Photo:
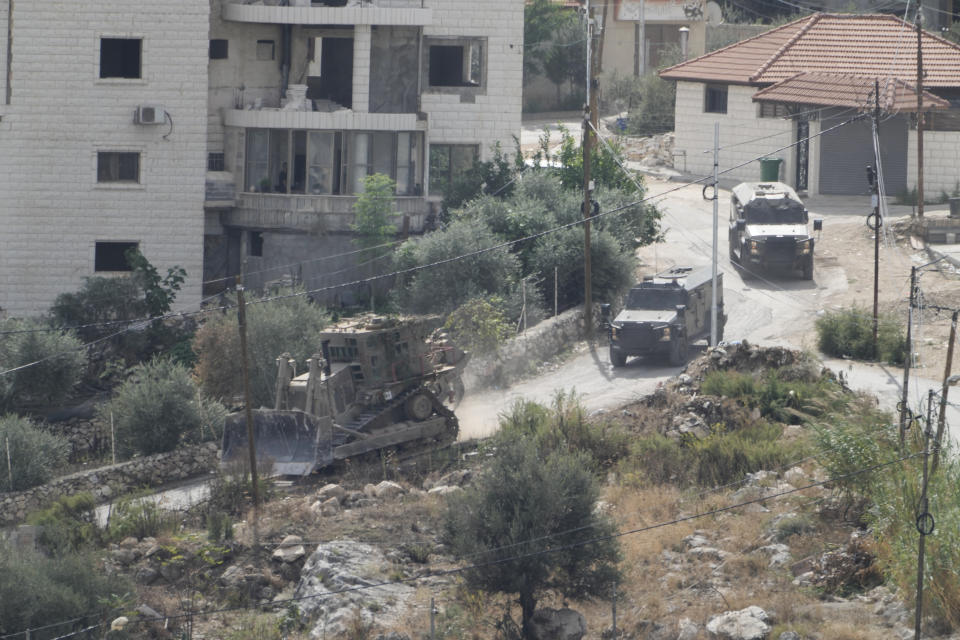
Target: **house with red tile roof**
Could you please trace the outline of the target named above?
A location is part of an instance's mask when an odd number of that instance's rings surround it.
[[[738,180],[759,180],[760,164],[751,160],[762,156],[782,159],[780,179],[801,191],[824,194],[868,194],[864,166],[875,163],[871,115],[878,102],[881,112],[879,137],[886,194],[895,195],[917,185],[917,36],[915,26],[895,16],[816,13],[764,33],[663,70],[660,77],[677,82],[675,121],[677,164],[696,174],[712,174],[714,123],[720,123],[720,170],[733,167],[725,176]],[[943,191],[951,192],[960,182],[960,47],[924,30],[921,40],[924,77],[921,109],[924,116],[924,190],[928,198]]]

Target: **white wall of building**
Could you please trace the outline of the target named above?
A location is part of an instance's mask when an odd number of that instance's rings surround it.
[[[928,201],[935,200],[941,196],[941,191],[951,195],[960,184],[960,131],[925,131],[923,136],[924,156],[924,199]],[[907,183],[910,188],[914,188],[918,183],[917,129],[910,129],[908,135]],[[887,194],[894,197],[899,194]]]
[[[760,163],[752,160],[767,155],[785,160],[781,166],[781,180],[792,185],[795,180],[796,163],[793,148],[775,151],[795,141],[794,122],[778,118],[758,118],[757,104],[751,99],[757,89],[753,87],[733,85],[728,86],[727,114],[704,113],[704,83],[679,81],[677,85],[677,94],[675,112],[675,154],[686,152],[687,172],[697,175],[713,175],[714,123],[719,122],[720,171],[743,164],[737,168],[721,175],[721,179],[731,179],[739,181],[756,181],[760,179]],[[811,146],[810,177],[815,176],[814,146]],[[682,166],[683,158],[675,157],[675,166]],[[811,134],[815,128],[811,122]]]
[[[524,0],[489,0],[479,3],[474,0],[428,0],[428,6],[433,10],[433,24],[424,28],[424,37],[439,36],[481,37],[486,39],[485,91],[474,96],[474,102],[465,102],[456,93],[431,93],[424,82],[421,100],[422,110],[428,114],[428,143],[479,144],[482,160],[492,157],[491,146],[499,140],[504,152],[512,153],[514,149],[513,136],[520,133],[522,93],[523,20]]]
[[[209,0],[166,0],[162,3],[145,3],[138,0],[30,0],[16,3],[13,17],[12,98],[0,121],[0,277],[0,306],[6,315],[22,315],[45,311],[59,293],[78,289],[94,271],[94,248],[97,241],[139,241],[142,252],[162,273],[175,264],[187,269],[188,279],[178,297],[178,307],[199,303],[202,269]],[[99,42],[101,37],[142,38],[142,79],[131,80],[100,80],[99,75]],[[140,185],[97,184],[97,152],[105,150],[141,152]],[[138,104],[161,104],[171,113],[173,125],[134,125],[133,113]]]

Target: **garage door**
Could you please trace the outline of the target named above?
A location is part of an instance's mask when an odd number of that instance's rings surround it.
[[[871,192],[866,179],[865,166],[874,164],[871,120],[866,118],[840,127],[820,136],[820,194],[866,195]],[[890,195],[898,195],[906,189],[907,135],[907,119],[903,116],[896,116],[880,122],[880,141],[886,193]],[[852,114],[837,117],[824,117],[821,122],[821,132],[849,120]]]

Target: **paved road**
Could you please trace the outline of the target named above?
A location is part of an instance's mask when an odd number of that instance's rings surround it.
[[[798,274],[756,275],[743,273],[729,263],[726,231],[730,192],[721,189],[719,202],[718,265],[724,276],[724,296],[728,319],[724,338],[729,341],[744,339],[754,343],[811,350],[815,346],[808,343],[811,328],[826,299],[847,289],[847,277],[835,257],[816,255],[814,281],[803,281]],[[680,368],[641,359],[630,360],[625,368],[613,369],[605,348],[582,345],[575,355],[555,370],[507,389],[468,395],[457,409],[463,439],[493,434],[497,426],[497,415],[508,409],[517,398],[524,397],[548,403],[557,390],[576,390],[588,410],[594,412],[613,409],[653,391],[657,385],[679,372]],[[666,194],[659,202],[664,214],[663,225],[666,230],[666,242],[642,249],[639,255],[648,272],[659,271],[677,264],[710,265],[713,228],[712,202],[703,200],[700,186],[684,186],[675,182],[648,180],[649,194]],[[830,368],[843,369],[852,387],[877,393],[882,406],[893,410],[899,400],[902,372],[878,365],[856,364],[843,360],[827,361]],[[825,234],[832,224],[862,220],[859,202],[852,200],[819,198],[808,202],[812,216],[825,218]],[[913,378],[911,401],[914,406],[932,385],[939,390],[939,383]],[[960,402],[960,389],[956,389],[955,398]]]

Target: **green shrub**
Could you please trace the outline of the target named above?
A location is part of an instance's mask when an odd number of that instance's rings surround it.
[[[177,447],[186,434],[199,433],[202,419],[198,401],[197,388],[188,369],[167,358],[158,358],[134,368],[129,377],[117,390],[113,398],[100,409],[100,418],[105,421],[114,420],[117,449],[124,457],[134,453],[146,455],[170,451]]]
[[[95,521],[95,512],[96,504],[91,493],[80,493],[72,495],[60,497],[49,507],[28,516],[28,522],[43,527],[40,537],[41,544],[50,552],[56,554],[74,553],[92,545],[99,540],[99,533]]]
[[[457,345],[461,348],[480,354],[494,351],[507,339],[512,335],[513,331],[503,312],[503,300],[495,296],[487,298],[475,298],[466,302],[449,315],[444,327],[450,331]]]
[[[795,515],[782,518],[776,523],[774,537],[777,542],[783,542],[792,536],[796,536],[812,533],[816,530],[816,526],[809,515]]]
[[[208,539],[212,542],[219,542],[233,539],[233,525],[231,517],[227,514],[219,511],[210,511],[207,515],[207,533]]]
[[[630,110],[627,125],[627,131],[630,135],[641,136],[648,136],[668,132],[674,130],[674,109],[676,97],[676,82],[662,79],[656,72],[644,75],[639,82],[639,93],[641,97],[638,106]]]
[[[878,360],[894,364],[903,364],[907,346],[902,326],[892,314],[881,314],[879,318],[877,347],[878,353],[874,355],[873,340],[873,323],[872,314],[862,309],[851,307],[837,311],[829,311],[815,321],[819,349],[826,354],[837,357],[848,357],[864,360]]]
[[[783,370],[766,371],[758,376],[750,373],[718,370],[709,372],[701,385],[701,392],[707,395],[726,396],[737,400],[749,408],[758,408],[762,417],[790,424],[799,424],[806,418],[820,416],[827,412],[841,409],[848,400],[839,385],[830,378],[822,377],[812,381],[797,379],[785,380]]]
[[[307,359],[320,351],[320,333],[329,321],[326,311],[308,300],[304,295],[258,304],[256,299],[249,301],[246,310],[249,371],[252,407],[274,406],[275,385],[277,370],[276,357],[288,352],[298,363],[298,370],[303,370]],[[196,373],[205,394],[220,400],[230,401],[243,392],[238,323],[236,312],[232,310],[227,313],[209,318],[196,334],[193,349],[198,355]]]
[[[48,324],[35,320],[8,320],[0,323],[2,331],[15,332],[0,336],[0,370],[14,369],[25,365],[29,366],[0,377],[0,410],[25,408],[59,403],[67,397],[81,378],[86,361],[86,355],[81,343],[72,332],[52,329]]]
[[[363,189],[353,205],[355,222],[350,228],[357,234],[356,243],[363,248],[377,247],[390,241],[398,233],[394,221],[400,214],[396,212],[395,199],[396,183],[384,174],[377,173],[364,177],[363,182]]]
[[[167,512],[155,501],[150,498],[149,492],[143,491],[125,496],[116,503],[110,515],[108,526],[107,535],[111,540],[118,541],[130,537],[141,539],[148,537],[155,537],[162,533],[173,533],[177,528],[177,520],[171,513]]]
[[[218,468],[215,476],[210,484],[209,513],[221,513],[227,516],[244,516],[247,507],[253,499],[250,492],[249,463],[247,456],[241,456]],[[274,487],[268,476],[273,465],[262,461],[258,461],[258,493],[261,501],[266,502],[272,498]]]
[[[0,487],[8,491],[19,491],[45,483],[62,471],[67,462],[70,446],[66,440],[41,429],[27,418],[10,414],[0,417]],[[6,454],[9,445],[9,456]]]
[[[8,548],[0,540],[0,635],[15,634],[29,628],[43,627],[60,620],[70,620],[71,624],[57,625],[29,633],[31,640],[50,640],[95,623],[109,620],[120,612],[110,606],[120,597],[133,591],[133,587],[127,579],[117,574],[106,575],[100,571],[93,556],[85,554],[72,554],[49,557],[35,552]]]
[[[401,307],[415,313],[437,313],[453,310],[473,298],[497,295],[503,297],[516,286],[520,276],[518,260],[506,247],[473,255],[434,267],[419,270],[406,277],[406,283],[399,293]],[[398,253],[398,266],[402,269],[433,264],[463,255],[472,254],[481,249],[492,247],[502,243],[481,220],[456,220],[444,229],[409,241],[402,245]]]

